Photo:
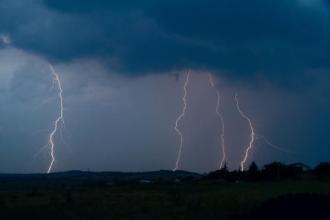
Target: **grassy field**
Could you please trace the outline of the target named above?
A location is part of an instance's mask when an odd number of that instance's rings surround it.
[[[244,183],[231,183],[212,181],[196,181],[176,184],[172,183],[144,184],[133,184],[118,186],[83,186],[69,187],[65,185],[51,186],[40,186],[19,184],[15,187],[0,184],[0,203],[1,219],[123,219],[191,219],[220,219],[224,220],[236,214],[246,214],[265,201],[285,194],[296,193],[315,193],[330,194],[330,181],[304,180],[285,180],[287,181]]]

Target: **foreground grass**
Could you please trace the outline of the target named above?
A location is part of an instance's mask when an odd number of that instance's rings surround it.
[[[196,219],[228,219],[231,215],[248,213],[263,202],[275,197],[291,193],[315,193],[330,194],[329,181],[305,180],[288,180],[286,181],[247,183],[235,183],[217,182],[213,181],[207,182],[202,181],[173,184],[165,184],[110,186],[94,186],[66,187],[65,185],[59,186],[25,186],[22,184],[18,187],[0,186],[0,203],[1,219],[117,219],[144,219],[187,219],[191,220]]]

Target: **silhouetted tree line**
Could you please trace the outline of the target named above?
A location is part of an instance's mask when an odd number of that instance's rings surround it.
[[[291,178],[298,179],[307,176],[318,178],[330,178],[330,163],[326,162],[322,162],[314,168],[312,168],[302,163],[296,163],[287,165],[283,163],[279,162],[273,162],[269,164],[265,165],[260,169],[255,162],[252,162],[248,169],[244,171],[237,170],[233,171],[229,171],[226,165],[221,169],[210,173],[203,179],[212,180],[221,179],[233,182],[242,180],[247,181],[270,180],[282,179]]]

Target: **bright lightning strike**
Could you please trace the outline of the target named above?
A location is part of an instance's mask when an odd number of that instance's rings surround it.
[[[216,112],[220,120],[221,124],[221,135],[220,133],[221,144],[222,158],[220,162],[219,169],[223,168],[226,159],[225,144],[225,126],[224,119],[220,111],[220,107],[221,97],[219,90],[216,87],[213,78],[211,74],[209,74],[209,80],[210,84],[214,89],[216,91],[217,99]]]
[[[51,160],[48,168],[47,173],[50,173],[52,170],[55,160],[55,146],[54,137],[56,134],[59,128],[59,123],[63,123],[64,125],[64,110],[63,97],[62,93],[63,93],[61,81],[59,76],[52,65],[50,64],[49,63],[49,67],[53,76],[54,84],[56,84],[58,89],[58,96],[60,104],[60,110],[59,115],[54,122],[54,127],[50,134],[49,133],[48,145],[50,148],[50,154]]]
[[[176,120],[174,128],[180,138],[179,150],[177,156],[175,167],[173,170],[174,171],[178,170],[181,158],[182,151],[184,140],[183,134],[179,128],[179,124],[185,115],[187,108],[187,95],[188,89],[187,89],[191,73],[191,71],[188,71],[186,77],[185,83],[183,87],[184,93],[183,98],[182,96],[183,108],[181,113]]]
[[[246,166],[244,166],[248,158],[250,150],[252,149],[255,141],[255,136],[256,136],[255,132],[251,119],[241,110],[239,102],[238,94],[236,92],[235,97],[236,105],[237,109],[242,117],[248,121],[251,133],[250,134],[250,140],[249,144],[246,149],[243,160],[241,161],[240,166],[240,170],[243,171],[244,171],[245,167]]]

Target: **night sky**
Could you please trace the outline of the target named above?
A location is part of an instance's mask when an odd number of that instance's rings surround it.
[[[250,130],[247,121],[239,115],[235,105],[234,94],[239,93],[241,109],[251,118],[257,134],[257,139],[249,156],[248,163],[254,160],[260,165],[274,161],[289,163],[301,161],[311,166],[330,159],[330,60],[330,0],[166,0],[121,0],[0,0],[0,172],[15,173],[46,172],[50,161],[48,137],[59,111],[58,87],[54,84],[49,64],[53,65],[60,77],[63,88],[65,123],[55,135],[55,151],[56,159],[53,171],[75,170],[112,171],[144,171],[174,168],[180,139],[174,129],[175,121],[182,111],[183,88],[187,70],[192,72],[188,87],[186,116],[180,121],[180,128],[184,136],[184,141],[180,169],[203,172],[217,169],[221,157],[220,144],[221,123],[215,111],[217,100],[215,90],[210,86],[208,74],[212,74],[221,95],[221,112],[224,118],[227,159],[229,169],[238,169],[249,141]],[[280,149],[276,149],[261,140],[263,135]]]

